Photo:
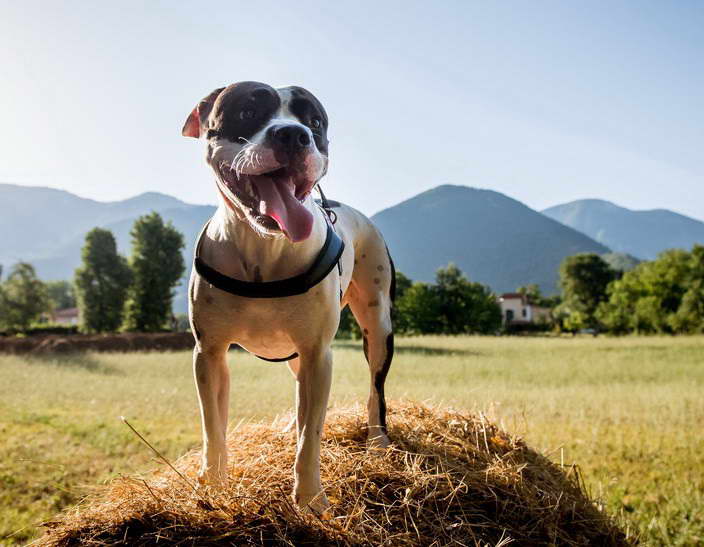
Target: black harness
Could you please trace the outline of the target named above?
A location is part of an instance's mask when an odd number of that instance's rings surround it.
[[[321,189],[318,186],[321,196],[320,206],[326,219],[327,227],[326,239],[320,251],[307,271],[293,277],[281,280],[265,282],[252,282],[239,280],[225,275],[205,263],[200,256],[201,241],[210,221],[206,223],[199,236],[194,253],[194,267],[197,273],[207,282],[218,289],[240,297],[255,298],[281,298],[303,294],[319,283],[337,266],[339,275],[342,274],[340,260],[345,247],[344,243],[334,230],[334,224],[337,219]],[[261,359],[272,362],[282,362],[298,357],[297,352],[288,357],[271,359],[257,356]]]

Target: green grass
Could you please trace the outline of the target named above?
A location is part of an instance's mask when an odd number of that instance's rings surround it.
[[[559,463],[578,464],[590,492],[648,545],[695,545],[704,543],[704,337],[656,338],[574,338],[419,337],[400,339],[387,385],[387,397],[434,401],[485,414]],[[24,542],[38,534],[36,524],[77,501],[94,487],[112,477],[146,470],[155,465],[148,452],[118,419],[123,414],[170,459],[198,444],[200,434],[197,402],[191,376],[189,352],[143,354],[94,354],[59,359],[0,356],[0,542]],[[272,418],[293,406],[293,381],[285,365],[268,364],[241,353],[231,353],[232,387],[232,420]],[[369,379],[358,342],[339,342],[336,347],[332,405],[366,400]]]

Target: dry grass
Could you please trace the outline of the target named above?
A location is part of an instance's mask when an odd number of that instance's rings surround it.
[[[522,440],[508,436],[481,416],[477,417],[450,410],[409,403],[390,403],[389,428],[394,447],[383,453],[368,453],[365,448],[364,413],[360,408],[333,410],[327,419],[322,452],[322,481],[334,508],[325,518],[301,515],[290,503],[295,442],[292,433],[282,433],[284,420],[241,426],[230,434],[231,474],[225,490],[193,488],[199,453],[191,451],[174,464],[183,477],[166,467],[148,476],[116,478],[105,490],[48,524],[49,531],[38,541],[38,545],[113,544],[150,545],[157,543],[195,545],[232,544],[307,545],[508,545],[626,545],[631,543],[617,527],[586,495],[576,467],[563,469],[525,445]]]

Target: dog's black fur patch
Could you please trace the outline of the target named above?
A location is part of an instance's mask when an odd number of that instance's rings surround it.
[[[381,369],[375,374],[374,381],[374,386],[379,398],[379,406],[380,422],[383,432],[387,434],[386,408],[384,388],[386,377],[390,368],[394,353],[394,334],[390,333],[387,337],[386,342],[386,357]]]
[[[290,91],[291,95],[291,99],[289,103],[289,110],[305,125],[310,129],[313,134],[316,145],[319,151],[326,156],[328,155],[328,141],[327,137],[328,119],[325,109],[315,96],[304,88],[292,86],[284,89]],[[315,127],[314,119],[320,121],[320,125]]]
[[[281,100],[276,90],[269,85],[258,82],[246,81],[227,86],[217,97],[209,117],[208,137],[216,136],[240,144],[245,144],[244,139],[249,139],[260,130],[269,122],[281,105]]]

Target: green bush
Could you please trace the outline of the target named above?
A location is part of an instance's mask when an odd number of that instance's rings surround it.
[[[669,250],[660,254],[656,260],[642,263],[619,279],[610,284],[607,291],[608,300],[600,304],[596,315],[607,330],[616,334],[631,333],[658,333],[671,334],[704,332],[704,246],[695,245],[690,252],[678,249]]]

